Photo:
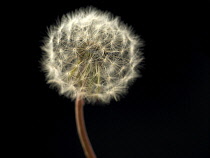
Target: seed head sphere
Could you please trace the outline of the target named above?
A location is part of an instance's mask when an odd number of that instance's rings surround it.
[[[98,101],[102,103],[109,103],[112,98],[118,100],[121,95],[126,93],[128,87],[139,75],[138,69],[143,59],[142,53],[139,49],[144,45],[141,39],[133,33],[132,29],[120,21],[119,17],[115,17],[108,12],[104,12],[92,7],[76,10],[75,12],[64,15],[58,24],[55,26],[50,27],[48,34],[44,41],[44,44],[41,49],[44,51],[42,63],[43,69],[46,73],[47,82],[58,89],[60,94],[62,94],[74,100],[79,96],[91,103]]]

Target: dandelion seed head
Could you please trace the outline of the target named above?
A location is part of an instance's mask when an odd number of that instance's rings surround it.
[[[44,51],[43,60],[43,68],[46,73],[47,82],[58,89],[60,94],[62,94],[74,100],[79,96],[85,99],[90,103],[94,103],[97,101],[108,104],[113,97],[117,101],[121,95],[126,93],[129,85],[139,76],[138,66],[140,65],[143,59],[142,53],[140,49],[143,45],[142,40],[134,34],[130,27],[129,27],[120,21],[119,17],[115,17],[110,13],[101,11],[92,7],[78,10],[73,13],[70,13],[63,16],[61,20],[57,25],[50,28],[42,49]]]

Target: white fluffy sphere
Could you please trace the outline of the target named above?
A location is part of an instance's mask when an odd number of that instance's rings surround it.
[[[116,101],[119,97],[119,96],[125,93],[129,85],[135,78],[139,76],[138,67],[143,59],[142,53],[139,48],[141,48],[143,44],[139,37],[133,34],[132,30],[119,20],[119,17],[115,17],[107,12],[103,12],[92,7],[88,7],[66,15],[62,17],[61,21],[56,26],[52,26],[49,30],[48,35],[45,40],[42,49],[44,52],[42,64],[45,71],[46,72],[47,82],[58,88],[59,92],[72,99],[73,100],[79,96],[85,99],[90,103],[93,103],[97,101],[104,103],[108,103],[113,97]]]

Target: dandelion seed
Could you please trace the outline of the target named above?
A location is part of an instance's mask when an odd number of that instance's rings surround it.
[[[130,28],[121,22],[118,17],[114,17],[109,13],[100,11],[90,7],[85,9],[81,9],[72,14],[65,15],[57,26],[51,27],[42,49],[46,52],[44,56],[43,65],[47,75],[47,79],[51,81],[50,84],[54,84],[54,87],[58,88],[60,93],[74,100],[75,100],[77,96],[81,96],[85,100],[90,103],[95,103],[95,101],[100,101],[108,104],[112,98],[118,97],[126,92],[125,84],[127,88],[131,80],[133,81],[136,77],[136,71],[143,58],[139,48],[142,47],[142,42],[138,36],[134,35]],[[98,83],[97,79],[92,76],[100,69],[100,83]],[[129,79],[123,86],[120,84],[112,84],[115,83],[121,83],[122,77],[123,76]],[[100,91],[95,89],[94,84],[102,84]],[[107,81],[109,77],[115,78],[115,80]],[[79,82],[83,78],[86,83]],[[119,90],[117,92],[113,93],[116,88]],[[107,93],[107,91],[114,91],[111,93]],[[62,80],[62,82],[58,82],[57,80]],[[125,66],[128,69],[124,69]],[[82,86],[82,92],[80,91]],[[73,87],[75,88],[68,88]]]

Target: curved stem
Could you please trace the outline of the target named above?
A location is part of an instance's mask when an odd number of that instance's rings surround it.
[[[85,125],[83,109],[84,104],[84,100],[79,97],[77,97],[75,104],[75,113],[77,129],[81,144],[82,144],[83,149],[86,156],[86,158],[96,158],[96,156],[89,140],[86,129]]]

